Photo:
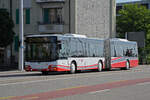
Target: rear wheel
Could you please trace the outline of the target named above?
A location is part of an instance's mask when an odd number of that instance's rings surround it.
[[[130,64],[128,60],[126,63],[126,68],[124,69],[129,70],[130,68]]]
[[[70,68],[70,73],[73,74],[76,72],[76,66],[74,62],[72,62]]]
[[[98,64],[98,71],[101,72],[102,70],[102,68],[103,66],[101,61],[99,61]]]

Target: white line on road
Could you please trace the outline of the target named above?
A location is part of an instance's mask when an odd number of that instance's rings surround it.
[[[103,89],[105,90],[93,91],[95,92],[90,92],[90,94],[93,94],[105,92],[109,92],[111,90],[109,89]]]
[[[150,82],[147,82],[143,83],[139,83],[135,85],[143,85],[141,86],[146,85],[150,85]]]

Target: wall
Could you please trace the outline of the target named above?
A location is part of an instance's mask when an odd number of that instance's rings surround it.
[[[109,32],[110,28],[110,8],[109,10],[110,4],[110,0],[76,0],[76,33],[87,35],[87,36],[91,37],[108,38],[109,36],[110,30]],[[114,22],[113,24],[115,24]]]

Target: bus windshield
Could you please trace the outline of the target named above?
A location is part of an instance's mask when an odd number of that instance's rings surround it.
[[[26,61],[31,61],[29,62],[33,61],[34,63],[34,61],[39,62],[44,62],[57,60],[58,58],[57,38],[55,37],[30,37],[26,39]]]

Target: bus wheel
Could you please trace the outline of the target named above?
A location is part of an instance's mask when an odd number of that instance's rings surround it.
[[[70,68],[70,73],[73,74],[76,72],[76,66],[74,62],[72,62]]]
[[[103,66],[101,61],[99,61],[98,64],[98,71],[101,72],[102,70],[102,68]]]
[[[126,68],[124,69],[129,70],[130,68],[130,64],[128,60],[126,63]]]
[[[48,75],[49,72],[47,71],[42,71],[42,75]]]

